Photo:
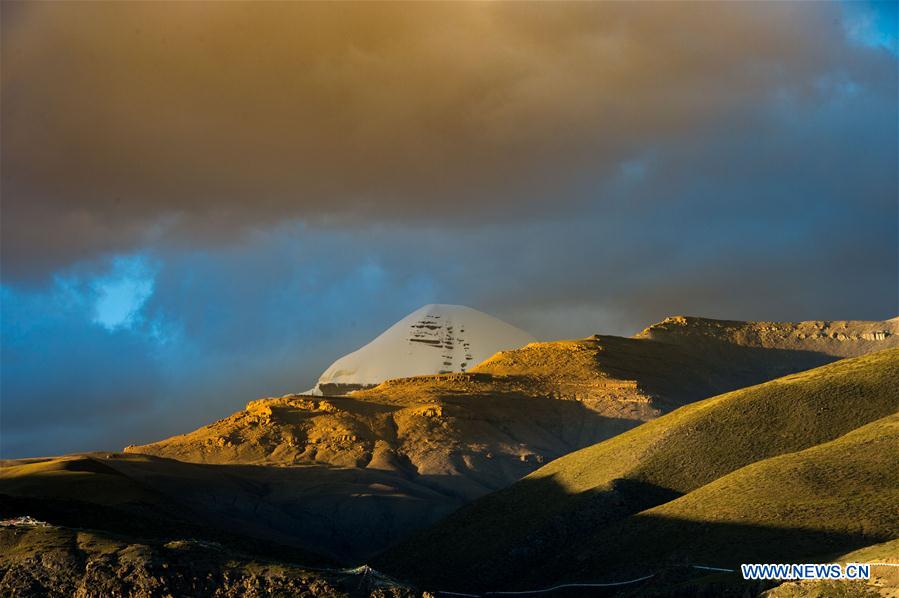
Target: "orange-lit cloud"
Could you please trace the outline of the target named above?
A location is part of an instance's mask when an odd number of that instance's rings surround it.
[[[465,222],[546,214],[581,200],[584,183],[611,172],[652,146],[750,126],[751,110],[780,92],[814,98],[820,73],[862,61],[840,39],[839,7],[828,4],[776,3],[284,3],[218,2],[146,3],[52,2],[26,4],[3,3],[2,77],[3,259],[8,274],[58,266],[99,251],[124,249],[151,239],[212,243],[289,217],[342,222],[446,219]],[[885,65],[864,63],[856,72],[875,81]]]

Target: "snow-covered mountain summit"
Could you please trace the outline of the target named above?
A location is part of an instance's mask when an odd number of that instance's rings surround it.
[[[442,373],[464,371],[502,350],[517,348],[536,340],[529,334],[496,318],[474,309],[460,305],[430,304],[422,307],[400,320],[365,346],[337,360],[324,372],[311,392],[315,394],[338,395],[362,388],[373,386],[387,379]]]

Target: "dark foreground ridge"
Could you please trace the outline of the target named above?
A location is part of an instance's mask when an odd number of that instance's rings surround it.
[[[214,596],[224,598],[276,596],[347,597],[411,597],[421,595],[413,589],[366,567],[350,569],[305,567],[235,551],[217,543],[189,539],[168,541],[142,541],[101,531],[53,526],[32,520],[19,524],[6,521],[0,529],[0,549],[4,555],[0,564],[0,595],[28,597],[63,596]]]

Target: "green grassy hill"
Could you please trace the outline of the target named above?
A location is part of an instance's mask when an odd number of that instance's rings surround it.
[[[874,483],[879,477],[896,487],[895,465],[897,461],[894,422],[881,422],[866,432],[887,437],[885,444],[862,434],[864,442],[852,444],[853,455],[869,446],[870,477],[831,479],[825,457],[839,452],[852,435],[830,446],[824,444],[896,412],[899,406],[899,350],[891,349],[829,365],[691,404],[611,439],[553,461],[512,486],[467,506],[383,556],[378,565],[428,586],[452,589],[496,589],[537,585],[569,576],[626,576],[623,564],[644,541],[630,538],[646,521],[663,530],[669,521],[681,521],[666,533],[684,535],[687,548],[699,530],[712,530],[708,551],[695,553],[694,558],[711,557],[745,533],[748,538],[767,525],[789,529],[792,521],[804,529],[804,533],[784,532],[787,536],[822,545],[822,553],[833,542],[834,554],[883,540],[892,523],[873,517],[870,528],[830,527],[831,509],[823,499],[838,486],[848,499],[857,494],[864,505],[877,506],[881,490],[890,489]],[[765,486],[776,511],[768,514],[768,523],[752,520],[725,520],[735,507],[764,499],[736,483],[741,479],[763,481],[752,473],[756,466],[773,480],[781,480],[772,471],[791,471],[811,485],[820,479],[819,493],[807,492],[808,510],[798,510],[786,480]],[[677,560],[684,547],[667,550],[659,537],[647,541],[649,559],[656,564]],[[760,548],[778,545],[776,535],[761,535]],[[826,466],[818,467],[812,462],[819,457]],[[765,461],[784,454],[784,461]],[[683,519],[692,512],[698,519]],[[645,571],[648,563],[635,568]]]
[[[899,537],[899,420],[895,414],[861,427],[835,440],[808,449],[759,461],[730,473],[675,500],[640,513],[600,531],[555,556],[531,574],[534,580],[560,575],[566,578],[594,579],[610,570],[629,573],[644,571],[646,564],[697,563],[737,569],[742,562],[827,562],[845,552]]]

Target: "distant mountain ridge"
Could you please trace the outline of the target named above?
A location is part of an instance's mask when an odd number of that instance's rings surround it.
[[[634,337],[680,344],[696,343],[704,338],[741,346],[817,351],[828,355],[842,357],[853,357],[884,348],[899,345],[899,317],[882,321],[849,320],[845,321],[755,322],[719,320],[686,316],[672,316],[648,327]]]

